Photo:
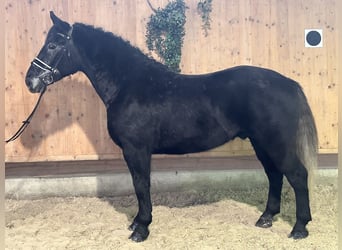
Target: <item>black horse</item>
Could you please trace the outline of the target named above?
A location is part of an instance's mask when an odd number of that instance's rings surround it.
[[[123,151],[123,155],[131,174],[139,206],[139,210],[129,229],[133,231],[130,238],[137,242],[145,240],[149,234],[148,226],[152,221],[152,207],[150,195],[150,167],[152,154],[181,154],[204,151],[223,144],[237,137],[250,139],[258,158],[261,162],[269,179],[269,191],[267,204],[264,212],[255,224],[260,227],[271,227],[274,214],[279,213],[283,175],[287,178],[294,190],[296,199],[296,222],[289,237],[297,239],[308,236],[306,225],[311,219],[308,185],[308,173],[317,165],[317,133],[312,113],[301,88],[296,82],[272,70],[248,66],[241,66],[203,75],[184,75],[171,72],[165,66],[146,56],[138,49],[111,33],[80,23],[70,25],[57,17],[51,11],[50,15],[53,25],[49,31],[44,46],[33,61],[26,75],[26,83],[30,91],[35,93],[44,91],[48,85],[78,71],[85,72],[107,109],[107,123],[109,133],[112,139]]]

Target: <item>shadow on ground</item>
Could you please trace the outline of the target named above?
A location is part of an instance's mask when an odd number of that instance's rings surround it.
[[[156,193],[152,194],[152,200],[153,206],[165,206],[171,208],[175,207],[180,208],[215,203],[224,200],[232,200],[250,205],[255,207],[259,210],[261,215],[265,208],[268,194],[268,185],[265,183],[253,189],[244,190],[230,189],[226,187],[224,188],[214,187],[216,188],[206,187],[179,192],[170,192]],[[129,196],[113,197],[102,197],[101,199],[107,202],[117,211],[126,215],[129,221],[132,221],[137,212],[138,208],[137,201],[134,195],[127,195]],[[279,217],[293,226],[295,222],[295,202],[293,190],[285,183],[282,194],[281,213],[275,217],[275,221]],[[227,208],[227,216],[229,216],[229,208]],[[258,217],[254,219],[257,221]]]

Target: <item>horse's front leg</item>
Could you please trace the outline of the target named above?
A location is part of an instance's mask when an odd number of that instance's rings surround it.
[[[141,149],[136,149],[131,145],[123,148],[124,157],[125,159],[131,174],[135,191],[137,197],[139,209],[137,214],[133,222],[128,228],[133,231],[130,237],[131,240],[138,242],[144,241],[148,237],[149,233],[148,227],[152,220],[152,207],[150,195],[150,175],[151,153],[148,153],[147,150]]]

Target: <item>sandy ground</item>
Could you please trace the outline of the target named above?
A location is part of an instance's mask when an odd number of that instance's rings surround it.
[[[285,188],[283,192],[282,214],[277,216],[272,228],[266,229],[256,228],[254,224],[263,210],[267,192],[266,186],[251,190],[230,190],[226,188],[211,188],[178,193],[165,193],[153,195],[154,208],[153,213],[153,221],[150,227],[150,235],[147,241],[140,243],[131,242],[128,238],[130,234],[127,228],[136,212],[136,202],[134,196],[129,196],[110,198],[89,198],[84,197],[62,198],[50,198],[39,200],[6,200],[6,249],[155,249],[282,249],[325,249],[330,250],[337,249],[337,185],[333,184],[315,185],[314,201],[312,207],[313,221],[309,223],[308,228],[310,234],[308,238],[300,240],[294,240],[287,237],[291,230],[294,220],[294,198],[292,189]]]

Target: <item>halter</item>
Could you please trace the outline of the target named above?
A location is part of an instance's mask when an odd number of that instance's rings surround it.
[[[59,56],[55,62],[53,66],[50,65],[45,62],[36,56],[31,63],[31,65],[36,67],[44,71],[39,77],[43,83],[44,83],[45,87],[54,83],[56,78],[60,77],[60,72],[57,68],[63,57],[66,51],[67,52],[68,52],[68,56],[70,56],[70,51],[69,53],[67,49],[67,45],[62,47],[62,53],[59,54]],[[71,28],[67,35],[60,33],[56,34],[64,38],[68,41],[71,41],[71,37],[73,29],[72,26]]]
[[[31,65],[39,68],[45,71],[38,77],[41,79],[45,86],[41,93],[40,94],[39,98],[33,110],[26,120],[24,120],[22,125],[14,135],[9,139],[5,141],[7,143],[16,140],[24,131],[29,124],[34,114],[37,109],[42,97],[46,90],[46,87],[51,84],[54,83],[54,79],[55,77],[60,75],[60,71],[57,68],[57,67],[64,55],[64,53],[68,51],[68,57],[70,57],[70,52],[66,49],[67,46],[63,46],[62,52],[56,61],[54,65],[55,66],[51,66],[42,60],[37,57],[35,57],[31,63]],[[71,28],[67,35],[60,33],[56,33],[60,36],[64,38],[68,41],[71,41],[72,27]]]

